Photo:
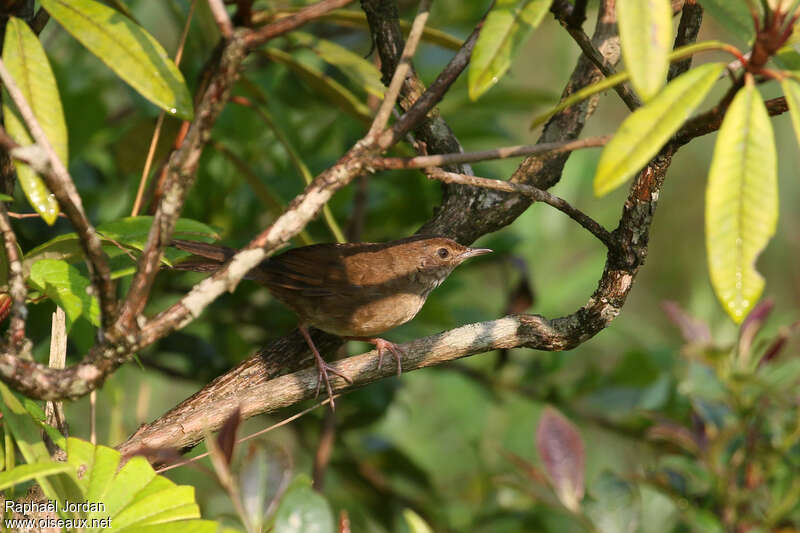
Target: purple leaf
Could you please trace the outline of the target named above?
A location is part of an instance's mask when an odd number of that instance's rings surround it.
[[[769,345],[759,360],[758,367],[767,364],[779,356],[786,345],[790,337],[793,336],[797,329],[800,328],[800,320],[787,327],[781,328],[778,335]]]
[[[774,303],[770,298],[757,304],[744,320],[740,328],[739,349],[739,356],[742,358],[748,358],[753,339],[763,326],[768,317],[772,311]]]
[[[227,465],[231,464],[234,449],[236,442],[236,433],[241,421],[240,410],[238,406],[234,411],[227,419],[219,431],[217,438],[217,443],[225,459]]]
[[[679,328],[684,339],[687,343],[708,345],[711,344],[711,335],[709,327],[702,321],[694,317],[680,307],[678,303],[674,301],[662,301],[662,307],[671,322]]]
[[[546,406],[540,419],[536,434],[536,442],[538,451],[547,472],[558,496],[563,505],[574,512],[578,510],[584,494],[585,449],[581,436],[577,429],[570,421],[554,408]]]

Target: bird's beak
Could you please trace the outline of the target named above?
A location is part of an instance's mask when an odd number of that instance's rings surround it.
[[[494,252],[493,250],[486,248],[467,248],[467,250],[463,252],[458,256],[461,261],[465,260],[469,258],[486,254]]]

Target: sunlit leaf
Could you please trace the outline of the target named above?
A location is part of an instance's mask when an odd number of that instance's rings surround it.
[[[94,325],[99,325],[99,306],[96,298],[88,293],[90,282],[78,269],[64,261],[48,259],[42,259],[33,264],[31,268],[29,282],[38,290],[45,294],[64,310],[67,318],[67,325],[68,331],[76,320],[82,316],[86,318]]]
[[[472,54],[468,76],[468,84],[470,99],[476,100],[505,74],[531,31],[537,27],[549,10],[552,0],[498,0],[487,16]]]
[[[121,13],[94,0],[42,0],[41,4],[54,19],[121,78],[148,100],[169,113],[183,119],[190,120],[193,116],[192,100],[182,75],[160,44],[143,28]]]
[[[14,17],[10,17],[7,24],[3,50],[3,60],[11,76],[16,82],[21,92],[58,157],[66,165],[68,161],[67,130],[57,85],[49,63],[39,40],[25,22]],[[58,203],[41,178],[26,164],[15,162],[18,178],[22,189],[31,206],[50,226],[56,221],[59,211]],[[9,105],[10,99],[7,95],[3,99],[3,114],[7,133],[20,145],[29,145],[33,142],[16,109]]]
[[[73,469],[71,465],[55,461],[45,461],[20,465],[8,471],[0,472],[0,490],[4,490],[14,485],[36,478],[40,478],[69,471]]]
[[[96,227],[106,253],[112,260],[126,253],[129,249],[141,251],[144,247],[153,220],[153,216],[128,217],[104,223]],[[36,247],[25,254],[23,261],[23,271],[27,273],[35,262],[41,259],[56,259],[72,263],[82,259],[82,249],[76,233],[68,233],[56,237]],[[194,220],[182,218],[177,221],[173,237],[191,239],[206,242],[218,239],[220,234],[212,227]],[[163,261],[170,266],[175,259],[187,257],[187,253],[167,247]]]
[[[800,143],[800,83],[790,78],[785,78],[781,83],[784,95],[788,106],[793,127],[798,143]]]
[[[690,70],[675,79],[647,104],[633,112],[620,126],[614,137],[603,150],[594,179],[594,189],[597,196],[602,196],[624,183],[645,165],[661,148],[701,103],[724,68],[724,63],[710,63]]]
[[[669,0],[617,0],[616,7],[621,45],[627,69],[631,75],[631,81],[637,93],[646,103],[665,85],[669,66],[668,55],[671,48],[672,30],[672,8]]]
[[[26,463],[33,464],[51,461],[50,455],[42,438],[40,429],[18,398],[4,383],[0,382],[0,410],[3,416],[3,428],[12,434],[15,443]],[[47,497],[51,499],[61,499],[73,495],[67,482],[69,478],[59,475],[52,476],[43,474],[41,476],[37,474],[36,479]]]
[[[433,533],[433,529],[425,522],[426,521],[411,509],[403,509],[403,517],[410,533]]]
[[[164,531],[166,527],[171,532],[218,532],[218,523],[199,520],[199,509],[194,498],[194,487],[176,484],[167,478],[157,475],[146,459],[140,456],[133,457],[120,468],[121,454],[116,450],[103,446],[96,446],[78,439],[70,438],[67,444],[67,463],[81,473],[76,480],[82,492],[82,501],[102,504],[85,512],[84,516],[89,520],[109,520],[115,530],[134,531]]]
[[[759,298],[764,286],[764,280],[755,268],[756,259],[775,232],[778,214],[777,179],[777,158],[773,131],[766,108],[753,83],[747,83],[735,96],[726,114],[718,134],[711,165],[706,194],[705,222],[707,255],[712,285],[718,298],[732,319],[737,323],[741,322]]]
[[[576,427],[565,417],[554,408],[548,407],[543,410],[537,429],[536,436],[537,449],[547,472],[558,496],[563,505],[573,511],[577,511],[584,494],[585,451],[582,438]]]

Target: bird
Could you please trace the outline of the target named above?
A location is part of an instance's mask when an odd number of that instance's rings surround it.
[[[396,360],[398,375],[402,372],[401,357],[397,345],[377,336],[413,319],[422,307],[430,293],[444,281],[456,267],[467,259],[493,252],[487,248],[470,248],[444,236],[418,236],[380,243],[327,243],[298,247],[266,259],[247,273],[246,278],[266,287],[274,297],[297,314],[299,329],[314,356],[318,371],[317,396],[323,383],[334,409],[333,394],[328,373],[333,373],[352,383],[350,379],[325,362],[309,335],[308,326],[351,340],[360,340],[374,344],[379,353],[378,368],[382,365],[384,352],[388,350]],[[170,246],[192,253],[192,257],[172,265],[174,269],[203,272],[213,272],[219,269],[238,251],[234,248],[194,241],[174,239]]]

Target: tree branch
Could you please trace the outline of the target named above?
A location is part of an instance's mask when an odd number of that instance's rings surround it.
[[[456,183],[506,192],[521,194],[539,202],[545,203],[563,212],[591,233],[607,247],[615,246],[612,236],[609,232],[593,219],[571,205],[561,198],[541,189],[528,185],[447,172],[437,168],[432,168],[427,171],[428,177],[447,183]]]
[[[42,174],[48,187],[76,230],[82,247],[87,259],[93,288],[99,298],[103,327],[108,327],[113,321],[116,315],[116,292],[115,285],[111,278],[108,260],[96,231],[89,221],[85,213],[80,196],[63,162],[60,160],[19,88],[0,59],[0,79],[14,102],[35,141],[47,155],[52,172]]]
[[[321,0],[302,9],[291,15],[261,27],[248,33],[243,40],[246,47],[251,49],[261,45],[278,36],[284,34],[318,18],[332,10],[343,7],[352,2],[354,0]]]
[[[4,242],[9,278],[9,291],[13,304],[8,334],[12,350],[18,353],[22,350],[26,339],[25,331],[27,315],[27,309],[25,303],[27,292],[16,236],[12,228],[5,203],[0,200],[0,232]]]
[[[371,141],[383,131],[393,110],[403,84],[406,77],[411,70],[411,60],[420,41],[425,24],[429,15],[431,0],[421,0],[419,9],[413,23],[399,62],[395,70],[390,83],[384,95],[384,99],[379,107],[375,117],[365,138]]]
[[[218,27],[222,36],[226,40],[231,38],[233,34],[233,25],[224,4],[222,0],[208,0],[208,4],[214,20]]]
[[[500,159],[537,154],[550,154],[571,152],[579,149],[601,147],[608,143],[612,136],[607,136],[592,137],[579,140],[553,143],[545,143],[507,147],[475,152],[465,152],[412,157],[408,158],[393,158],[389,157],[377,158],[369,161],[369,165],[377,170],[384,169],[400,169],[436,167],[461,163]]]
[[[554,3],[551,7],[551,11],[559,22],[563,26],[585,55],[603,74],[607,78],[616,74],[614,68],[595,47],[591,40],[581,27],[585,17],[585,0],[573,6],[563,3]],[[642,103],[631,87],[630,83],[621,83],[612,87],[631,111],[641,107]]]

